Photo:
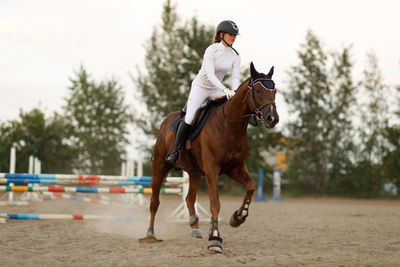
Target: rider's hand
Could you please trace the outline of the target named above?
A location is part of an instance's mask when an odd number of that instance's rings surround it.
[[[230,100],[235,94],[236,93],[232,90],[225,88],[223,91],[225,94],[228,100]]]

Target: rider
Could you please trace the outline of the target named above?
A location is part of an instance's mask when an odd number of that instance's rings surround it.
[[[166,161],[175,166],[179,156],[179,152],[184,142],[190,131],[193,120],[197,110],[207,98],[213,100],[222,97],[226,95],[228,100],[233,97],[240,84],[240,58],[239,54],[232,46],[239,32],[237,25],[233,21],[225,20],[218,24],[214,41],[205,51],[201,68],[199,72],[193,81],[187,103],[187,107],[185,119],[180,123],[175,135],[174,151],[166,157]],[[232,78],[231,82],[232,90],[228,89],[221,81],[230,70]]]

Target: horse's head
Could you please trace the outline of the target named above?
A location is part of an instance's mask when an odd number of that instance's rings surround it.
[[[253,111],[258,119],[263,123],[265,127],[269,128],[273,128],[279,121],[279,116],[276,109],[275,98],[276,93],[275,84],[272,77],[274,71],[274,67],[271,68],[268,74],[261,73],[257,72],[252,62],[251,62],[250,66],[250,70],[251,76],[248,87],[251,95],[251,100],[253,104],[250,108],[255,109],[251,111]]]

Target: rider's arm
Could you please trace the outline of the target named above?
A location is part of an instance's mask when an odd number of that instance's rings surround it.
[[[203,65],[206,75],[207,78],[214,86],[222,91],[224,91],[224,89],[227,89],[215,75],[214,57],[214,50],[211,48],[207,48],[209,49],[206,49],[203,60]]]
[[[235,55],[236,57],[233,63],[232,74],[231,85],[232,83],[232,90],[236,91],[238,88],[240,84],[240,64],[241,58],[240,60],[240,55]]]

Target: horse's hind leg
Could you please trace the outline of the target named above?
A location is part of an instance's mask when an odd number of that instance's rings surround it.
[[[202,238],[203,236],[201,231],[199,228],[199,219],[197,215],[196,216],[195,204],[196,200],[197,192],[202,182],[202,177],[189,177],[189,188],[188,193],[186,197],[186,202],[189,213],[190,218],[189,223],[192,229],[192,236],[198,238]]]
[[[256,182],[251,178],[245,165],[243,164],[231,170],[228,174],[231,178],[237,181],[242,184],[246,185],[246,193],[241,207],[232,214],[230,221],[230,225],[233,227],[237,227],[241,225],[246,219],[249,213],[248,212],[249,206],[253,195],[256,189]]]
[[[164,180],[171,168],[170,166],[165,163],[163,156],[158,155],[154,155],[153,162],[153,167],[152,188],[152,192],[150,206],[150,213],[151,213],[149,226],[147,231],[147,235],[145,238],[139,239],[140,242],[145,243],[150,243],[159,242],[163,241],[155,238],[154,228],[155,218],[158,208],[160,203],[159,198],[160,191]]]
[[[220,236],[220,233],[218,227],[218,215],[220,211],[220,204],[218,192],[218,176],[219,170],[213,167],[206,169],[205,174],[206,172],[206,183],[208,191],[209,197],[211,216],[211,226],[209,232],[209,238],[208,251],[218,253],[222,253],[222,244],[223,240]]]

